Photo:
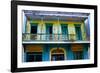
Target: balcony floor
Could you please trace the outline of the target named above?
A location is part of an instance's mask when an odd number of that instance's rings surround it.
[[[39,44],[46,43],[44,44],[49,43],[53,44],[51,43],[55,44],[59,43],[60,44],[71,44],[78,43],[78,44],[82,43],[80,44],[85,43],[83,44],[88,43],[90,43],[90,41],[24,41],[21,43],[26,44],[37,44],[35,43]]]

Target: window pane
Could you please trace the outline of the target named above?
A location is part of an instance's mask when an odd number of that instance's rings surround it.
[[[27,52],[26,61],[29,62],[35,62],[42,61],[42,52]]]
[[[50,60],[55,61],[64,60],[64,54],[53,54],[52,57],[52,59]]]
[[[37,26],[33,26],[32,24],[31,29],[31,33],[33,34],[37,34]]]
[[[74,58],[75,60],[82,59],[83,59],[83,52],[81,51],[78,51],[74,52]]]

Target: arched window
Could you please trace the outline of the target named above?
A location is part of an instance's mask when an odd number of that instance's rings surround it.
[[[60,48],[53,48],[51,51],[51,61],[56,61],[65,60],[65,54],[64,49]]]

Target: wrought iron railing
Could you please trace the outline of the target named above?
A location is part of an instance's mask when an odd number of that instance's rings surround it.
[[[52,40],[57,41],[59,40],[64,41],[75,41],[76,39],[76,35],[74,34],[67,34],[69,35],[65,34],[67,35],[63,34],[35,34],[27,33],[23,33],[22,38],[23,41],[28,41],[35,40],[33,41],[37,40],[42,41],[43,40],[44,41],[48,40],[49,41],[54,41]]]

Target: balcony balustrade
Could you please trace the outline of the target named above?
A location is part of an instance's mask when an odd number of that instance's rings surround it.
[[[76,35],[74,34],[67,34],[69,35],[65,34],[35,34],[27,33],[23,33],[22,36],[22,40],[25,41],[79,41],[76,39]],[[89,39],[87,38],[84,40],[81,39],[80,41],[87,41]]]
[[[23,33],[22,36],[22,40],[25,41],[75,41],[76,39],[76,35],[74,34],[67,34],[69,35],[61,34],[35,34],[27,33]]]

